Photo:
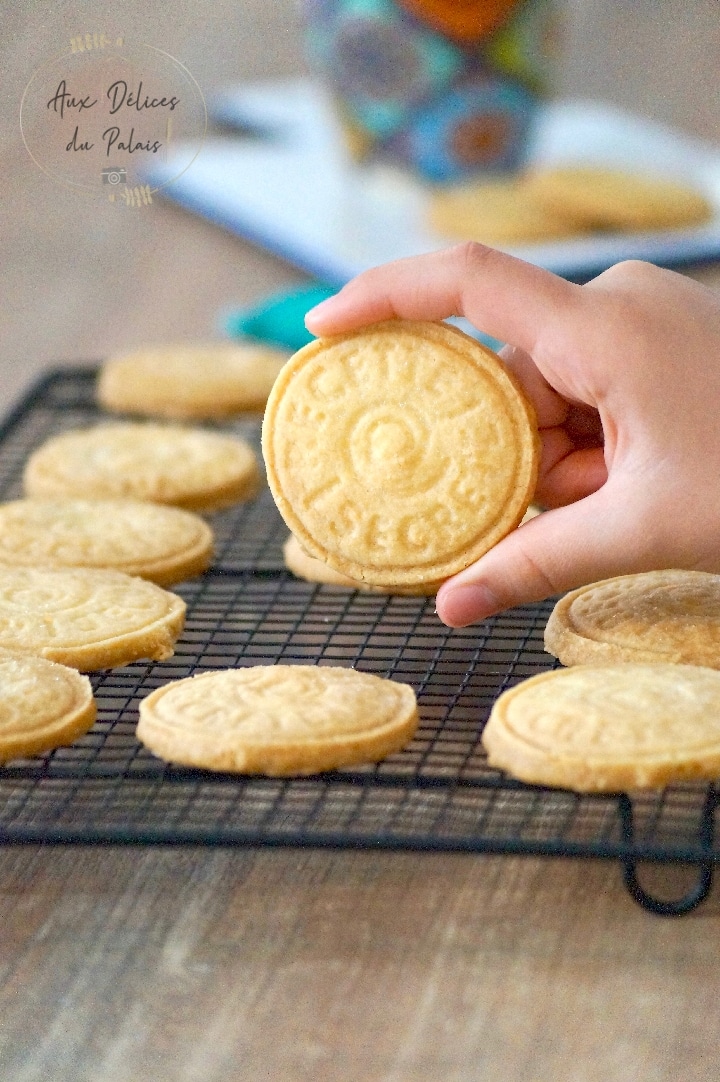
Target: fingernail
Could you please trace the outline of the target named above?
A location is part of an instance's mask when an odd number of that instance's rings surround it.
[[[317,315],[322,316],[325,310],[330,310],[333,304],[335,298],[331,297],[321,302],[307,311],[304,318],[306,326],[308,326],[308,320],[313,321]]]
[[[437,612],[443,622],[452,627],[464,627],[493,615],[501,608],[495,595],[485,586],[478,584],[467,584],[444,589],[437,597]]]

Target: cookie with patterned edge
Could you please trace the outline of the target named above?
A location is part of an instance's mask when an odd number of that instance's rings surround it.
[[[135,422],[119,422],[98,425],[87,429],[73,429],[50,438],[29,456],[23,474],[25,494],[35,498],[75,497],[89,499],[130,498],[178,506],[190,511],[211,512],[250,499],[258,493],[261,477],[258,462],[252,447],[240,437],[181,425]]]
[[[410,685],[343,667],[277,665],[213,671],[163,685],[140,702],[137,738],[161,759],[211,770],[277,776],[311,773],[379,760],[401,749],[414,735],[418,722],[416,695]]]
[[[546,650],[566,665],[628,661],[685,663],[720,669],[720,576],[705,572],[670,569],[615,577],[590,584],[569,592],[558,600],[547,622],[544,637]]]
[[[186,606],[182,598],[146,580],[117,571],[89,568],[45,569],[20,567],[14,569],[0,568],[0,649],[14,653],[39,656],[86,672],[122,666],[141,659],[164,660],[173,655],[175,643],[184,626]]]
[[[89,679],[73,669],[38,657],[13,655],[2,652],[0,656],[0,762],[5,763],[14,759],[36,755],[71,743],[90,729],[96,717],[97,709]]]
[[[440,582],[471,564],[521,522],[533,495],[538,471],[539,437],[534,411],[519,385],[497,355],[461,331],[444,323],[396,320],[377,324],[349,334],[316,340],[299,351],[285,365],[272,390],[263,420],[262,445],[270,488],[281,515],[306,552],[354,580],[377,586],[407,586]]]
[[[288,354],[278,349],[258,343],[244,342],[210,342],[145,347],[111,356],[101,367],[96,386],[97,400],[102,407],[113,411],[179,420],[219,419],[247,411],[258,411],[264,408],[270,389]]]
[[[720,671],[700,666],[659,663],[621,663],[613,665],[584,665],[542,673],[520,683],[502,693],[493,706],[481,738],[490,764],[526,782],[590,792],[622,791],[661,787],[681,781],[717,778],[720,773]]]
[[[166,586],[202,573],[209,566],[213,551],[213,533],[207,522],[198,515],[178,508],[134,500],[47,500],[21,499],[0,505],[0,566],[70,567],[75,566],[110,568],[149,579],[157,584]]]

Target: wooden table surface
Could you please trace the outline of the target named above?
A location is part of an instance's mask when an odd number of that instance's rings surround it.
[[[630,900],[615,863],[579,859],[283,849],[30,847],[0,848],[0,1077],[18,1082],[136,1082],[225,1082],[229,1079],[402,1082],[459,1082],[527,1079],[536,1082],[686,1082],[713,1077],[720,1030],[720,896],[716,890],[694,914],[678,919],[652,917]],[[167,204],[156,203],[141,215],[108,205],[92,206],[54,184],[30,162],[19,137],[17,113],[24,83],[52,46],[75,32],[98,28],[100,7],[89,1],[72,5],[7,4],[0,18],[3,70],[0,325],[0,392],[6,409],[39,373],[58,362],[94,360],[121,346],[213,335],[217,311],[304,280],[292,267]],[[717,23],[717,3],[665,3],[661,37],[653,4],[636,2],[624,62],[607,46],[616,66],[570,64],[598,94],[641,101],[648,112],[720,140],[720,119],[708,109],[702,65]],[[226,1],[198,12],[192,3],[124,5],[138,35],[182,58],[207,91],[229,80],[303,71],[295,4]],[[577,27],[607,27],[607,5],[576,1]],[[675,74],[673,36],[684,30],[684,48],[696,51],[685,82]],[[660,871],[666,890],[682,890],[683,869]],[[720,266],[687,271],[720,289]],[[653,35],[655,64],[633,64],[646,48],[645,35]],[[611,5],[617,19],[633,5]]]

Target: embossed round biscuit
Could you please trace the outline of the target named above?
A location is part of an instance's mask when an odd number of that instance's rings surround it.
[[[271,392],[263,423],[263,449],[271,492],[289,529],[308,553],[353,579],[380,586],[437,583],[468,566],[520,522],[532,496],[537,475],[539,440],[533,409],[497,355],[457,329],[441,323],[390,320],[347,335],[318,340],[303,348],[285,365]]]
[[[688,185],[658,176],[652,176],[592,165],[567,165],[537,169],[527,174],[524,185],[528,198],[588,228],[632,231],[671,228],[699,224],[712,218],[712,207],[703,194]]]
[[[720,672],[705,667],[657,663],[623,663],[615,665],[581,666],[547,672],[531,678],[503,692],[496,701],[482,736],[490,764],[526,782],[585,791],[616,791],[660,787],[683,780],[716,778],[720,773]]]
[[[148,347],[110,357],[101,368],[96,387],[98,403],[109,410],[181,420],[228,417],[244,411],[256,411],[264,408],[270,389],[287,357],[286,353],[263,344],[218,342],[192,345],[183,344]]]
[[[692,664],[720,669],[720,576],[698,571],[666,570],[620,576],[587,585],[566,594],[556,603],[545,628],[545,648],[565,665],[622,661],[665,662]]]
[[[491,245],[508,245],[534,243],[573,236],[583,232],[582,226],[558,211],[533,199],[520,179],[468,183],[438,190],[431,194],[428,210],[429,225],[439,233],[448,237],[479,241]]]
[[[35,498],[74,497],[93,499],[130,498],[179,506],[188,510],[210,512],[253,497],[257,493],[260,477],[257,459],[250,445],[239,437],[171,424],[120,422],[65,432],[49,439],[30,455],[24,471],[25,494]]]
[[[186,606],[182,598],[146,580],[115,571],[90,568],[46,569],[21,567],[11,570],[0,567],[0,648],[15,653],[36,655],[86,672],[124,665],[143,658],[163,660],[173,655],[175,641],[183,628]]]
[[[0,762],[4,763],[14,759],[38,754],[72,742],[91,728],[96,716],[96,705],[89,679],[75,670],[38,657],[24,657],[0,653]]]
[[[159,757],[174,762],[215,770],[276,776],[310,773],[378,760],[402,748],[413,737],[418,721],[416,698],[411,686],[348,668],[276,665],[209,672],[162,686],[141,701],[137,737]]]
[[[201,573],[210,565],[213,549],[213,534],[208,524],[198,515],[178,508],[133,500],[43,500],[23,499],[0,505],[0,566],[68,567],[73,566],[111,568],[148,579],[160,585],[170,585]]]

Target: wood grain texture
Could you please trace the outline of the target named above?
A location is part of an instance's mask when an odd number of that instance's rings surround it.
[[[191,1082],[214,1082],[230,1078],[265,1078],[286,1082],[353,1080],[499,1080],[529,1078],[560,1082],[702,1078],[720,1033],[714,1003],[718,990],[717,902],[680,922],[650,918],[631,902],[612,863],[439,855],[257,850],[5,850],[0,856],[0,902],[3,911],[0,1061],[5,1077],[24,1082],[53,1078],[125,1082],[146,1077]]]
[[[303,850],[28,848],[0,848],[0,1077],[18,1082],[225,1082],[234,1078],[288,1082],[506,1082],[522,1078],[537,1082],[691,1082],[713,1076],[720,1029],[717,1000],[720,984],[717,890],[694,914],[675,921],[651,917],[630,901],[614,862],[429,854]],[[158,203],[142,218],[107,205],[90,213],[81,200],[56,188],[31,162],[19,137],[19,101],[30,73],[54,42],[95,26],[105,16],[97,0],[61,0],[49,6],[19,0],[0,9],[0,193],[0,407],[5,407],[50,363],[99,359],[111,351],[173,337],[187,340],[212,334],[217,312],[304,279],[299,271],[168,204]],[[705,72],[717,54],[717,0],[666,0],[659,20],[655,0],[608,5],[596,0],[571,0],[575,49],[563,75],[566,91],[590,90],[720,140],[720,126]],[[116,9],[139,36],[182,58],[206,92],[229,81],[294,74],[304,70],[295,0],[146,3],[130,0]],[[652,872],[656,889],[679,895],[689,880],[682,868]],[[693,274],[720,288],[720,269],[712,267]]]

